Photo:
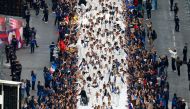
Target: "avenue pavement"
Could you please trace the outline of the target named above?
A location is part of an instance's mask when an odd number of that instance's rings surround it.
[[[180,30],[180,32],[175,32],[174,29],[174,24],[175,26],[174,20],[174,16],[173,11],[170,11],[169,8],[169,0],[159,0],[158,3],[158,9],[152,12],[153,16],[152,14],[153,29],[155,29],[158,35],[158,37],[156,41],[155,42],[155,47],[157,50],[159,55],[168,55],[169,59],[170,57],[170,55],[168,51],[168,48],[175,48],[177,49],[178,57],[179,55],[180,59],[183,59],[183,46],[186,44],[184,43],[188,43],[188,60],[190,57],[190,16],[189,11],[190,11],[187,4],[187,0],[174,0],[174,3],[177,2],[179,7]],[[188,77],[187,72],[187,67],[184,63],[181,68],[181,76],[179,77],[178,78],[177,73],[172,72],[171,65],[171,59],[168,61],[170,62],[168,72],[168,81],[170,85],[170,101],[172,98],[174,93],[175,93],[179,96],[185,99],[186,102],[188,102],[188,106],[190,106],[190,94]]]

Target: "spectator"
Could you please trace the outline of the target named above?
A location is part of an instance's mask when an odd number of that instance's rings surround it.
[[[172,109],[176,109],[177,107],[177,96],[174,92],[174,95],[172,99]]]
[[[28,98],[30,95],[30,86],[31,88],[30,80],[26,80],[26,93]]]
[[[35,90],[35,85],[36,79],[36,75],[32,69],[31,73],[32,81],[32,90]]]

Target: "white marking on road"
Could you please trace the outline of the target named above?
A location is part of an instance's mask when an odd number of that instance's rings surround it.
[[[175,48],[176,46],[175,36],[173,34],[173,39],[174,41],[173,42]]]
[[[170,17],[173,15],[171,14],[173,13],[169,12]]]
[[[172,30],[173,42],[175,48],[176,46],[175,39],[175,35],[173,34],[175,34],[174,30]]]
[[[172,32],[173,36],[175,32],[174,31],[173,29]]]

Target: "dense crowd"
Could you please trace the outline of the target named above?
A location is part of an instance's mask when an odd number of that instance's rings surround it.
[[[23,80],[22,88],[23,100],[24,98],[25,89],[27,92],[27,97],[31,97],[25,99],[24,102],[23,108],[25,109],[29,108],[36,109],[34,108],[44,109],[48,108],[61,109],[76,109],[77,95],[76,83],[77,73],[76,73],[78,68],[77,65],[78,60],[77,57],[77,49],[72,47],[66,47],[74,43],[76,43],[77,39],[76,34],[77,34],[76,25],[75,12],[72,7],[76,5],[74,0],[72,1],[53,1],[53,5],[57,4],[55,9],[55,6],[52,7],[55,12],[56,16],[55,21],[55,25],[58,24],[59,37],[57,43],[52,42],[50,46],[50,61],[56,68],[52,70],[46,67],[45,66],[43,71],[44,73],[44,77],[45,85],[42,85],[41,81],[38,81],[37,88],[37,98],[33,96],[30,96],[30,89],[31,85],[29,80],[25,81]],[[35,73],[31,73],[33,90],[34,90],[35,80],[36,82],[36,77]]]
[[[43,85],[41,81],[38,81],[37,86],[37,97],[31,96],[30,88],[35,91],[37,76],[34,71],[31,71],[31,80],[21,80],[21,89],[22,109],[44,109],[48,108],[55,109],[73,109],[86,107],[96,109],[113,109],[118,108],[141,109],[168,109],[169,93],[169,84],[167,81],[167,69],[169,65],[168,58],[167,56],[158,56],[157,52],[154,46],[154,42],[157,38],[157,34],[152,25],[151,18],[151,1],[147,0],[145,3],[141,0],[126,0],[115,2],[111,0],[102,0],[96,1],[80,0],[78,5],[76,0],[52,0],[52,10],[55,14],[55,20],[54,24],[58,27],[59,36],[57,42],[52,42],[50,46],[50,61],[52,65],[51,68],[44,67],[44,80],[45,84]],[[19,82],[22,69],[21,64],[16,59],[16,49],[17,43],[13,37],[11,45],[6,45],[6,52],[7,62],[11,62],[11,74],[14,80]],[[26,8],[25,16],[27,24],[24,33],[26,45],[30,44],[31,48],[31,53],[34,53],[34,48],[38,47],[35,35],[37,31],[29,26],[30,18],[29,8]],[[44,0],[36,0],[35,2],[27,1],[36,11],[37,16],[40,8],[44,10],[44,16],[43,20],[48,21],[48,6]],[[175,93],[172,102],[172,109],[184,109],[185,104],[184,100],[178,97]],[[181,61],[176,59],[178,57],[173,57],[179,64],[179,68],[181,65]],[[169,49],[169,52],[175,55],[175,50]],[[146,9],[147,19],[145,20],[144,13]],[[27,97],[24,96],[26,92]]]

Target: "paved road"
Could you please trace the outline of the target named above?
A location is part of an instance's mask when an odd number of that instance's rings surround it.
[[[31,11],[31,20],[30,25],[31,27],[35,27],[37,31],[37,41],[40,47],[35,49],[35,53],[33,54],[30,53],[30,47],[25,47],[17,51],[18,60],[21,62],[23,68],[21,78],[26,79],[31,79],[30,72],[32,69],[37,75],[37,80],[44,81],[43,77],[43,73],[42,73],[44,66],[50,66],[49,59],[49,46],[52,41],[57,41],[57,37],[58,37],[56,30],[56,28],[54,25],[54,15],[50,10],[49,12],[49,21],[47,24],[42,21],[42,17],[43,17],[42,11],[40,11],[40,15],[36,17],[34,11]],[[4,67],[3,70],[3,74],[1,74],[1,78],[10,80],[12,78],[8,75],[10,75],[10,69],[7,69],[7,67]],[[50,8],[51,10],[51,4],[49,1],[49,10]]]
[[[187,14],[186,1],[187,0],[173,0],[178,3],[179,9],[180,26],[180,32],[178,33],[174,32],[174,20],[173,22],[174,17],[173,12],[169,11],[169,0],[159,0],[158,3],[158,10],[155,11],[154,10],[152,19],[153,23],[153,28],[157,31],[158,37],[156,41],[155,42],[156,49],[158,50],[158,54],[162,55],[163,54],[170,56],[168,52],[168,48],[176,48],[179,56],[182,60],[182,53],[183,47],[185,43],[189,43],[188,46],[188,58],[190,58],[190,36],[189,38],[190,30],[190,14]],[[183,97],[186,101],[190,103],[190,98],[189,83],[187,75],[187,69],[186,65],[183,65],[181,68],[181,76],[179,77],[178,78],[177,73],[172,72],[171,67],[167,70],[169,70],[168,80],[170,84],[170,101],[172,98],[174,93],[177,93],[177,95]]]

